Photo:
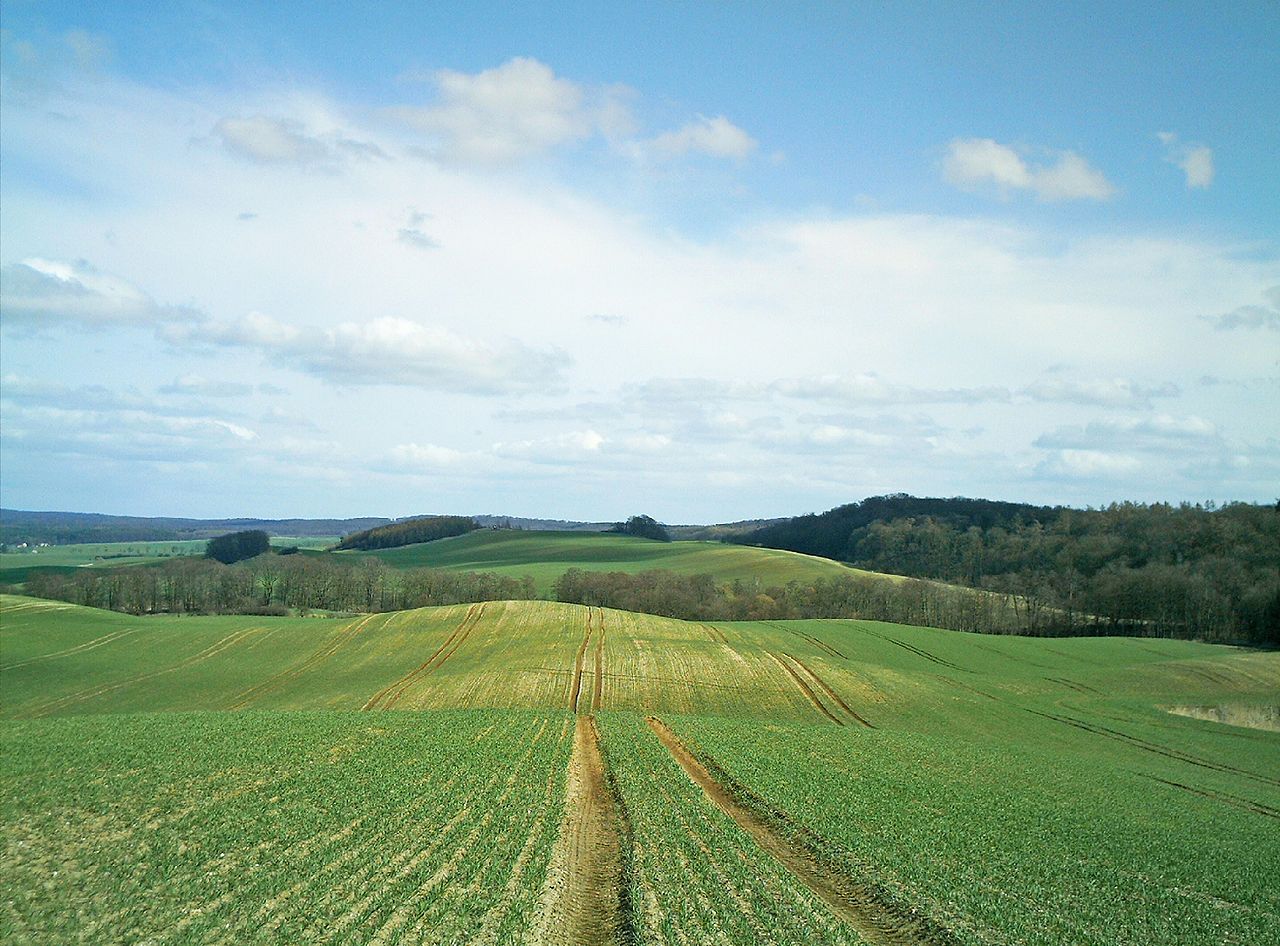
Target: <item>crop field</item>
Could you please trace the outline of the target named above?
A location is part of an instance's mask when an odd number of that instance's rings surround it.
[[[702,624],[543,601],[497,602],[352,617],[137,617],[12,596],[0,597],[0,722],[5,854],[0,869],[0,936],[6,942],[505,942],[1039,944],[1274,944],[1280,930],[1280,733],[1269,727],[1280,699],[1280,654],[1177,640],[994,637],[861,621]]]
[[[81,567],[111,567],[153,563],[180,556],[203,556],[207,544],[206,540],[180,540],[74,544],[40,547],[31,550],[0,552],[0,584],[22,583],[34,569],[53,569],[65,571]],[[295,546],[308,549],[326,548],[337,542],[337,537],[296,537],[272,536],[272,546]]]
[[[860,572],[830,560],[791,552],[701,541],[660,542],[618,534],[570,532],[536,532],[480,530],[463,536],[392,549],[338,554],[372,556],[396,568],[428,567],[492,572],[517,578],[532,576],[541,594],[548,594],[555,579],[571,567],[591,571],[618,571],[630,573],[661,568],[685,575],[708,574],[720,582],[759,581],[762,586],[781,585],[793,579],[812,579]]]

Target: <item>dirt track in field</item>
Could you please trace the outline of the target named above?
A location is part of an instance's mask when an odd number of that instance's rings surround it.
[[[771,657],[796,685],[814,708],[833,724],[843,726],[844,722],[830,711],[817,695],[809,684],[793,666],[781,656],[771,651],[765,651]]]
[[[852,709],[840,695],[807,664],[795,656],[784,652],[784,656],[787,657],[804,671],[823,692],[851,718],[867,728],[875,728],[868,720]]]
[[[432,655],[427,660],[369,698],[361,708],[362,710],[389,709],[395,705],[413,682],[421,676],[434,671],[452,656],[465,640],[484,614],[484,603],[471,605],[462,621]]]
[[[873,890],[859,884],[826,864],[800,842],[787,836],[769,819],[739,798],[745,795],[718,780],[661,720],[649,716],[648,723],[664,746],[696,785],[702,789],[709,799],[754,839],[764,849],[806,886],[837,916],[854,928],[871,946],[947,946],[954,942],[950,935],[922,919],[908,915],[879,899]]]
[[[596,609],[598,624],[598,632],[594,652],[594,672],[593,691],[591,703],[592,713],[602,708],[603,681],[604,675],[603,663],[604,657],[604,643],[606,631],[604,609]]]
[[[376,615],[368,615],[341,629],[335,636],[298,664],[280,671],[263,681],[248,688],[235,696],[229,708],[235,710],[244,708],[251,702],[279,689],[328,660],[340,649],[361,632],[373,619]]]
[[[592,611],[588,608],[585,634],[576,655],[575,664],[568,697],[567,709],[572,712],[578,713],[585,657],[594,629],[592,623]]]
[[[550,901],[546,942],[558,946],[600,946],[630,942],[630,914],[623,868],[623,844],[627,843],[620,828],[621,820],[600,749],[598,732],[593,717],[579,716],[576,721],[573,752],[569,765],[566,786],[565,814],[548,874]]]

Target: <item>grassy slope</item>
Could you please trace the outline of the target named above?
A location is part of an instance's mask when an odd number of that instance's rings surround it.
[[[455,538],[367,553],[342,553],[374,556],[397,568],[430,567],[493,572],[514,577],[533,576],[541,594],[549,593],[553,581],[569,568],[633,573],[650,569],[665,569],[687,575],[706,573],[723,582],[758,579],[763,586],[784,584],[791,580],[848,574],[853,570],[825,559],[789,552],[709,542],[660,542],[607,533],[533,532],[483,530]]]
[[[24,582],[32,571],[39,569],[67,571],[80,567],[115,567],[128,565],[156,563],[177,556],[203,556],[207,540],[180,540],[74,544],[44,547],[33,551],[0,553],[0,584]],[[298,537],[272,536],[272,546],[297,546],[301,548],[316,549],[328,547],[337,541],[337,537]]]
[[[848,871],[945,922],[964,943],[1268,943],[1280,928],[1280,893],[1267,881],[1280,867],[1280,735],[1170,715],[1167,704],[1275,703],[1280,692],[1280,656],[1173,640],[996,638],[848,620],[706,625],[543,602],[490,603],[481,614],[464,606],[352,619],[138,618],[18,598],[4,598],[0,622],[0,677],[6,764],[18,769],[4,798],[5,825],[36,824],[25,836],[49,864],[75,861],[74,839],[57,825],[141,805],[195,790],[217,761],[186,761],[166,748],[220,740],[220,727],[286,755],[379,729],[406,736],[418,724],[436,732],[435,716],[395,713],[284,717],[251,713],[154,716],[108,715],[148,710],[354,710],[400,680],[396,709],[509,708],[545,712],[563,709],[588,621],[605,629],[602,669],[604,747],[632,816],[636,848],[635,899],[642,942],[678,942],[674,931],[731,931],[730,942],[783,941],[806,929],[808,942],[847,942],[847,932],[822,920],[805,891],[771,865],[743,871],[743,840],[716,810],[710,810],[652,738],[638,713],[658,713],[710,760],[817,837]],[[109,878],[131,868],[153,884],[170,883],[134,859],[135,839],[97,821],[112,838],[83,868],[82,884],[116,890]],[[862,727],[813,682],[810,690],[844,726],[833,725],[783,668],[794,657],[875,728]],[[24,892],[8,924],[34,924],[41,866],[24,859],[9,885]],[[238,908],[254,907],[291,877],[274,848]],[[186,875],[195,862],[178,859],[176,879],[211,902],[227,891]],[[230,760],[219,778],[257,785],[259,769]],[[255,786],[230,819],[254,819],[268,789]],[[413,676],[460,627],[448,660]],[[455,755],[468,778],[484,760],[466,748]],[[326,811],[336,782],[305,790]],[[386,746],[368,757],[379,771],[397,764]],[[247,827],[243,840],[227,841],[238,858],[256,835]],[[764,936],[741,916],[771,916]],[[88,768],[67,762],[92,744]],[[328,838],[339,822],[321,819],[315,829]],[[162,827],[153,843],[173,844],[177,835]],[[593,650],[586,651],[586,690],[593,675]],[[283,784],[310,785],[300,771]],[[405,748],[409,761],[427,749]]]

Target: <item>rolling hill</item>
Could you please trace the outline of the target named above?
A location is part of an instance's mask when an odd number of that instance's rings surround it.
[[[1280,855],[1280,733],[1194,718],[1212,711],[1265,727],[1280,688],[1280,654],[1179,641],[989,637],[862,621],[701,624],[542,601],[500,602],[341,618],[135,617],[8,595],[0,599],[1,800],[10,853],[0,866],[6,938],[18,942],[100,937],[161,942],[628,942],[1016,944],[1275,942],[1280,898],[1272,882]]]
[[[708,574],[721,582],[759,582],[761,586],[847,574],[855,570],[831,561],[799,553],[701,541],[658,542],[611,533],[480,530],[464,536],[390,549],[338,555],[370,555],[396,568],[426,567],[489,572],[516,577],[532,575],[541,594],[549,594],[553,581],[570,568],[631,573],[662,568],[685,575]]]

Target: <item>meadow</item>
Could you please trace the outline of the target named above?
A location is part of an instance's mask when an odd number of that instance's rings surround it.
[[[178,540],[72,544],[43,546],[20,551],[0,552],[0,584],[21,584],[35,569],[67,571],[82,567],[110,567],[152,564],[183,556],[204,556],[207,540]],[[337,537],[301,537],[275,536],[270,539],[274,547],[292,546],[313,550],[326,548],[337,542]]]
[[[580,532],[547,532],[485,529],[448,539],[370,552],[341,552],[342,557],[359,555],[376,558],[395,568],[425,567],[488,572],[519,578],[529,574],[542,595],[548,596],[554,581],[570,568],[631,573],[660,569],[684,575],[708,574],[721,584],[738,580],[759,586],[782,585],[793,579],[804,580],[850,574],[868,574],[819,557],[778,550],[729,545],[710,541],[657,542],[620,534]]]
[[[351,617],[137,617],[7,595],[0,599],[0,703],[6,855],[0,867],[0,932],[6,942],[475,942],[1127,944],[1275,943],[1280,924],[1280,733],[1185,715],[1187,707],[1243,710],[1223,718],[1266,720],[1280,698],[1280,654],[1183,641],[1123,638],[1039,639],[977,635],[864,621],[697,623],[542,601],[496,602]],[[585,873],[572,868],[584,845],[567,843],[588,809],[613,854]],[[571,914],[599,936],[566,935]],[[581,902],[614,906],[582,920]]]

